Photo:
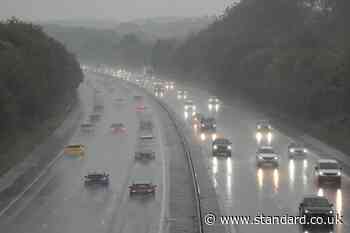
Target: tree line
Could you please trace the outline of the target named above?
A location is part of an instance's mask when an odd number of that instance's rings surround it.
[[[348,102],[350,95],[350,28],[348,24],[350,20],[350,0],[242,0],[226,9],[224,14],[216,19],[208,28],[189,38],[186,42],[178,44],[168,40],[159,40],[154,47],[151,61],[157,72],[162,73],[172,73],[179,77],[190,79],[200,82],[212,82],[222,90],[230,91],[238,90],[253,98],[262,105],[273,109],[277,112],[285,113],[323,128],[329,133],[341,131],[350,137],[350,108]]]
[[[83,78],[83,75],[79,65],[74,55],[68,52],[63,45],[45,34],[39,26],[27,23],[14,18],[0,22],[0,130],[0,137],[14,138],[18,132],[29,131],[33,130],[46,120],[56,111],[58,106],[65,105],[72,102],[72,98],[75,98],[76,89]]]

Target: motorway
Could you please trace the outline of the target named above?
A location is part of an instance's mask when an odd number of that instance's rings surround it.
[[[85,114],[84,122],[93,111],[94,104],[103,104],[104,108],[101,120],[97,122],[93,133],[82,133],[79,128],[71,139],[71,143],[80,143],[86,145],[87,150],[85,156],[72,156],[61,153],[57,155],[55,162],[45,170],[44,174],[36,179],[18,198],[5,209],[1,210],[0,223],[1,232],[12,233],[71,233],[85,233],[116,232],[120,233],[149,232],[165,232],[164,219],[168,204],[168,173],[167,164],[169,147],[162,140],[165,136],[158,111],[155,103],[146,98],[137,101],[132,97],[141,93],[109,80],[108,78],[92,74],[88,74],[86,79],[79,89],[79,93]],[[139,129],[139,121],[144,118],[151,119],[155,124],[153,131],[155,138],[151,146],[156,153],[156,159],[147,163],[139,163],[134,160],[134,154],[139,145],[139,137],[142,133]],[[155,196],[129,198],[129,186],[133,181],[144,180],[151,181],[157,185],[157,191]],[[84,176],[91,171],[100,171],[107,172],[110,176],[111,181],[109,187],[84,187]],[[109,126],[114,123],[123,123],[126,128],[126,133],[112,133]],[[142,112],[135,112],[136,107],[141,104],[149,108]]]
[[[174,130],[155,102],[142,91],[124,82],[114,80],[110,78],[89,73],[79,91],[86,119],[92,111],[94,103],[103,103],[104,107],[101,120],[97,123],[93,133],[87,134],[77,130],[71,140],[72,143],[81,143],[87,145],[87,154],[81,157],[72,157],[60,153],[57,160],[37,182],[33,183],[23,195],[5,211],[1,211],[0,224],[1,232],[18,233],[107,232],[133,233],[138,232],[173,232],[171,226],[165,219],[182,221],[188,223],[191,215],[191,206],[184,202],[180,205],[168,199],[177,192],[183,197],[188,197],[188,202],[193,201],[182,189],[186,184],[190,186],[189,176],[183,168],[171,173],[170,160],[183,153],[179,140],[174,138]],[[350,232],[349,222],[350,218],[350,186],[349,171],[344,170],[341,188],[317,188],[314,177],[314,167],[320,156],[310,149],[306,159],[289,160],[287,153],[287,146],[294,138],[289,137],[287,133],[275,129],[272,145],[281,156],[280,166],[276,168],[256,168],[255,157],[258,144],[254,136],[257,122],[265,117],[244,101],[237,99],[224,99],[217,112],[209,111],[207,102],[211,94],[204,90],[187,86],[183,87],[178,85],[177,89],[186,89],[197,107],[197,111],[217,119],[218,135],[228,138],[233,142],[232,158],[213,157],[211,153],[211,141],[201,139],[189,120],[185,120],[183,101],[177,99],[176,90],[167,92],[161,100],[173,109],[187,124],[197,138],[196,146],[200,145],[202,159],[216,192],[222,214],[237,216],[255,216],[259,213],[269,216],[298,215],[298,205],[304,196],[310,194],[324,195],[333,203],[338,213],[343,216],[344,224],[336,225],[334,229],[321,228],[313,229],[307,231],[298,225],[259,225],[243,224],[226,226],[227,232],[234,233],[271,233],[330,232],[345,233]],[[145,164],[135,162],[133,156],[139,145],[139,121],[144,118],[151,119],[156,123],[153,132],[156,139],[152,145],[157,155],[155,161]],[[129,197],[128,186],[132,181],[139,178],[152,180],[158,186],[155,198],[143,198],[133,199]],[[94,170],[106,171],[112,176],[109,188],[88,188],[83,186],[83,176]],[[112,134],[109,127],[114,123],[123,123],[126,127],[126,133]],[[179,177],[182,172],[184,184],[168,182],[172,176]],[[135,108],[141,104],[150,107],[143,112],[135,112]],[[178,211],[178,218],[172,218],[171,206]],[[135,94],[144,96],[141,102],[134,99]],[[187,212],[188,218],[184,218]]]
[[[281,216],[285,214],[297,216],[299,203],[305,195],[312,194],[324,195],[333,203],[337,212],[343,216],[344,224],[337,225],[334,229],[321,228],[313,229],[307,231],[298,225],[229,225],[228,230],[233,233],[277,233],[286,232],[290,233],[299,232],[332,232],[345,233],[350,232],[350,208],[350,180],[348,174],[344,174],[341,188],[328,188],[320,189],[316,186],[314,178],[314,166],[320,157],[312,151],[303,159],[290,160],[287,155],[287,147],[290,142],[297,141],[282,132],[275,130],[272,145],[281,157],[280,168],[256,168],[255,157],[258,144],[254,136],[257,122],[264,118],[263,114],[257,112],[243,101],[237,99],[224,100],[218,112],[208,110],[208,100],[211,95],[204,90],[187,86],[179,88],[188,91],[189,98],[193,100],[197,107],[197,111],[207,116],[213,116],[217,119],[218,129],[217,134],[228,138],[233,142],[232,158],[213,157],[211,153],[211,144],[208,140],[202,141],[198,135],[198,143],[201,147],[203,159],[207,166],[217,194],[223,214],[237,216],[245,215],[254,217],[259,213],[269,216]],[[177,99],[175,93],[169,93],[162,99],[177,112],[180,117],[184,118],[184,110],[183,101]],[[188,119],[188,127],[193,127]],[[196,134],[195,129],[192,130]]]

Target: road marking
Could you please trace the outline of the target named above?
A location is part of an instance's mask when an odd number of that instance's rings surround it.
[[[1,217],[17,202],[23,197],[25,193],[29,191],[47,172],[61,157],[63,154],[64,156],[63,149],[62,151],[58,153],[58,155],[49,163],[29,185],[27,185],[25,189],[19,194],[5,207],[0,211],[0,217]]]
[[[159,126],[159,124],[157,128],[158,132],[159,140],[161,157],[162,157],[162,181],[163,185],[162,200],[161,211],[160,216],[159,229],[158,233],[162,233],[163,231],[165,216],[166,195],[167,190],[166,177],[166,164],[164,150],[163,138],[161,135],[161,131]],[[158,122],[160,122],[158,116]]]

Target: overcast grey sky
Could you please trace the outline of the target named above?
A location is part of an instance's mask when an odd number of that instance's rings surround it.
[[[83,19],[90,18],[105,19],[126,20],[143,18],[147,17],[178,16],[199,16],[221,14],[226,7],[234,0],[98,0],[12,0],[0,0],[0,18],[2,19],[14,16],[24,19],[35,20],[60,19]]]

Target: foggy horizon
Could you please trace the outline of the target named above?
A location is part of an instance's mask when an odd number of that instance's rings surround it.
[[[19,0],[0,0],[2,6],[0,9],[0,19],[6,19],[12,17],[33,21],[45,21],[68,20],[104,20],[120,22],[148,18],[179,17],[199,17],[219,15],[223,13],[226,7],[232,4],[234,0],[219,0],[215,1],[209,0],[179,0],[175,1],[167,0],[150,0],[146,2],[131,0],[120,0],[116,1],[110,0],[105,0],[100,2],[89,0],[63,0],[59,1],[45,0],[29,0],[24,2]]]

